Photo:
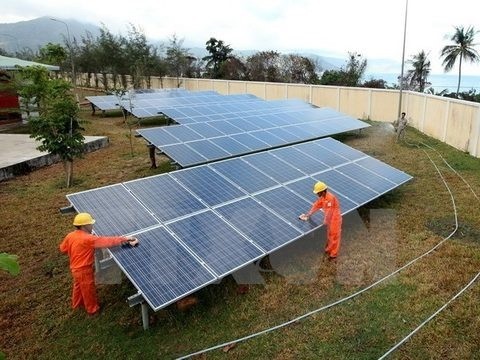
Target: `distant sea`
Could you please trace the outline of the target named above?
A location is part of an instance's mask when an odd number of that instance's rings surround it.
[[[455,92],[457,88],[458,82],[458,74],[448,73],[450,74],[433,74],[429,75],[427,80],[431,83],[436,92],[439,92],[445,89],[449,92]],[[480,91],[480,76],[468,75],[462,75],[460,87],[460,91],[467,91],[471,89],[476,89],[478,94]],[[390,87],[394,84],[398,84],[398,79],[399,74],[385,73],[368,73],[364,78],[364,80],[368,80],[372,78],[377,79],[384,79]]]

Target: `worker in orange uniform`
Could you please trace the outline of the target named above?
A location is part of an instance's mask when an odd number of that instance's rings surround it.
[[[89,315],[94,315],[98,313],[100,309],[97,299],[95,285],[93,264],[94,262],[94,252],[95,248],[103,248],[127,244],[135,247],[138,243],[138,239],[131,237],[103,237],[92,235],[93,227],[95,221],[89,213],[78,213],[74,219],[73,224],[77,229],[67,235],[60,245],[60,251],[67,253],[70,259],[70,267],[73,279],[72,304],[73,309],[83,306]]]
[[[327,243],[325,248],[325,252],[329,257],[329,259],[335,259],[338,255],[340,244],[342,219],[339,202],[335,195],[327,191],[327,185],[321,181],[314,184],[313,192],[319,197],[313,204],[310,210],[306,214],[302,214],[298,217],[303,221],[307,221],[312,214],[321,209],[324,211],[324,224],[327,228]]]

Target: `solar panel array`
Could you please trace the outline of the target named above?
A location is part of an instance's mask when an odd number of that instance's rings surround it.
[[[87,96],[86,99],[94,105],[101,110],[116,110],[120,108],[120,101],[122,98],[126,100],[130,97],[141,98],[147,98],[152,97],[156,98],[161,97],[169,97],[188,96],[193,93],[181,88],[176,89],[140,89],[130,90],[122,96],[111,95],[97,96]],[[205,92],[197,92],[205,95],[210,94],[219,94],[210,90]]]
[[[69,195],[67,197],[76,210],[91,212],[96,220],[95,230],[99,235],[132,234],[140,238],[140,246],[133,248],[111,248],[111,254],[116,262],[153,309],[157,310],[221,278],[318,228],[323,222],[322,211],[315,213],[308,222],[299,221],[298,215],[308,210],[315,199],[311,188],[316,181],[325,181],[338,197],[343,215],[408,181],[412,178],[407,174],[330,138],[318,140],[200,166]]]
[[[228,119],[209,121],[164,127],[141,129],[136,132],[182,167],[187,167],[227,158],[305,141],[343,132],[369,127],[366,123],[328,108],[315,109],[311,108],[304,110],[294,110],[273,114],[240,116],[232,116]]]
[[[163,109],[175,107],[189,107],[203,104],[206,105],[231,103],[248,102],[263,102],[265,101],[253,95],[249,94],[221,95],[217,93],[209,93],[193,92],[188,94],[188,96],[166,97],[159,98],[152,96],[148,98],[137,98],[129,100],[122,100],[122,106],[138,118],[143,118],[156,117],[163,113]]]
[[[256,101],[246,101],[228,102],[204,105],[205,104],[190,106],[167,108],[162,108],[161,112],[169,117],[179,124],[188,124],[227,119],[228,120],[253,115],[269,115],[314,108],[309,103],[295,99],[290,99],[286,100]]]

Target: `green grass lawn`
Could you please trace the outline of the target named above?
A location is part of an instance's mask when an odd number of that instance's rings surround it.
[[[458,208],[460,231],[436,251],[380,285],[353,299],[282,329],[238,344],[227,352],[217,350],[197,358],[220,359],[370,359],[379,357],[461,289],[480,270],[480,206],[464,183],[444,164],[436,153],[423,146],[418,147],[394,141],[394,134],[389,124],[376,123],[360,133],[340,136],[341,141],[415,176],[413,180],[345,217],[341,253],[336,263],[327,262],[321,255],[323,236],[321,231],[282,250],[288,261],[279,271],[262,273],[266,284],[251,286],[247,294],[237,294],[237,284],[229,276],[219,284],[209,286],[196,293],[199,303],[188,311],[180,311],[173,305],[150,315],[150,330],[142,331],[139,307],[129,308],[124,300],[137,291],[126,279],[119,285],[100,285],[98,293],[103,309],[99,317],[89,318],[84,312],[70,310],[71,280],[67,258],[58,251],[58,245],[71,227],[72,217],[59,215],[59,208],[68,205],[66,194],[172,170],[166,157],[157,156],[158,169],[151,170],[147,149],[143,139],[133,138],[133,157],[130,150],[128,128],[118,116],[91,116],[87,110],[81,114],[87,120],[86,135],[106,135],[111,140],[108,147],[86,155],[74,163],[74,186],[69,189],[64,188],[63,164],[56,164],[0,184],[1,251],[18,254],[22,272],[16,278],[0,272],[0,349],[11,359],[99,359],[174,358],[276,325],[349,295],[381,278],[431,248],[453,229],[454,221],[450,197],[424,150],[435,160],[452,190]],[[478,358],[480,351],[480,286],[475,285],[396,352],[393,359],[455,359]],[[431,139],[409,128],[406,136],[409,144],[424,142],[434,147],[480,193],[480,160]],[[164,124],[162,119],[141,126]]]

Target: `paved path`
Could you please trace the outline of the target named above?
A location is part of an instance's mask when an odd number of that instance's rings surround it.
[[[45,152],[40,152],[35,148],[40,144],[27,135],[17,134],[0,134],[0,181],[13,177],[19,174],[33,170],[42,166],[48,165],[59,160],[53,157],[49,154]],[[108,138],[103,136],[85,136],[86,151],[89,152],[108,145]]]

